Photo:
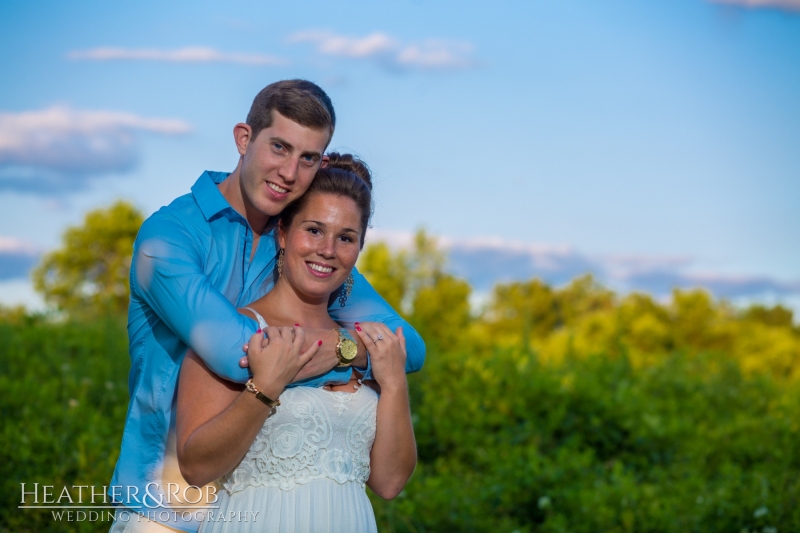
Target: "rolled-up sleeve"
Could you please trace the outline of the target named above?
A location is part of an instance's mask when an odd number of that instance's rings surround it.
[[[168,216],[162,217],[154,216],[146,221],[139,232],[134,248],[131,276],[131,292],[136,297],[141,298],[179,339],[196,352],[214,373],[227,380],[242,383],[248,380],[248,370],[239,366],[238,362],[243,354],[241,349],[258,327],[254,321],[238,313],[236,309],[210,282],[203,268],[205,258],[199,238],[178,221]]]

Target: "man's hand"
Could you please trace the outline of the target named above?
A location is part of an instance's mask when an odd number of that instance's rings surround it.
[[[316,334],[322,339],[322,344],[311,360],[309,361],[300,369],[292,382],[325,374],[332,369],[338,364],[338,357],[336,353],[336,346],[338,342],[338,333],[332,330],[309,330],[308,336]]]

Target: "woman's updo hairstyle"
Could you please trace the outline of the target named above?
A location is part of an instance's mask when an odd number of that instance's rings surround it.
[[[338,195],[352,199],[356,204],[360,212],[361,217],[361,239],[360,246],[363,247],[365,235],[372,213],[372,189],[371,174],[366,164],[361,160],[351,154],[341,154],[332,152],[328,154],[329,160],[327,166],[318,170],[306,193],[288,205],[282,212],[280,216],[280,221],[283,228],[289,228],[296,214],[303,209],[309,197],[317,193]]]

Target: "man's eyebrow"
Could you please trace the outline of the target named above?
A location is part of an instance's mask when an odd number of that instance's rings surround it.
[[[293,149],[293,145],[287,141],[279,137],[275,136],[271,137],[270,136],[270,141],[279,143],[283,145],[290,151]]]
[[[274,136],[270,138],[270,142],[276,142],[281,144],[289,151],[291,151],[295,148],[292,144],[280,137]],[[322,157],[322,153],[315,151],[306,151],[302,153],[301,152],[301,156],[310,156],[314,157],[318,159]]]
[[[301,156],[311,156],[318,159],[322,157],[322,153],[315,151],[306,151],[301,154]]]

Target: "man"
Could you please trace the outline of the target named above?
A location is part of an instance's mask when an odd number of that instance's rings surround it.
[[[109,492],[115,503],[175,528],[193,532],[198,526],[196,514],[179,507],[188,499],[198,500],[197,490],[187,496],[168,483],[164,467],[169,450],[167,437],[174,426],[174,398],[181,363],[188,346],[192,348],[213,372],[230,381],[245,383],[249,372],[240,366],[241,348],[256,330],[258,324],[236,311],[272,288],[276,253],[271,221],[293,200],[303,194],[326,159],[323,154],[334,132],[335,115],[332,103],[322,89],[307,80],[289,80],[270,84],[256,96],[245,123],[234,126],[234,139],[241,158],[232,174],[205,171],[192,188],[192,193],[179,198],[147,219],[136,238],[131,271],[131,300],[128,325],[132,368],[129,379],[131,397],[118,461]],[[402,325],[407,339],[407,373],[421,369],[426,351],[421,338],[386,303],[360,274],[354,272],[354,283],[343,307],[335,298],[330,310],[335,321],[350,325],[355,321],[383,321],[392,331]],[[308,386],[347,383],[352,371],[349,367],[332,369],[341,361],[339,332],[308,329],[305,336],[307,343],[324,341],[315,356],[296,377]],[[365,347],[360,343],[353,365],[371,375]],[[135,515],[118,513],[118,521],[139,520]]]

